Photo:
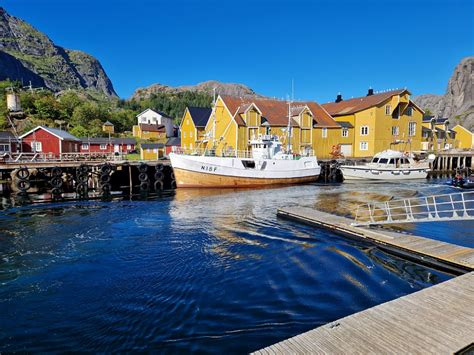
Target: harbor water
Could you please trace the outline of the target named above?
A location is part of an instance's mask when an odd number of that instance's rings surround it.
[[[57,351],[158,351],[162,353],[196,352],[201,353],[246,353],[266,346],[350,314],[449,279],[452,275],[431,269],[383,252],[371,245],[353,241],[326,231],[278,219],[275,212],[278,207],[296,205],[309,206],[348,215],[360,203],[391,197],[396,198],[454,192],[437,181],[414,183],[376,184],[307,185],[255,190],[194,190],[178,189],[174,195],[145,201],[117,200],[111,202],[89,201],[21,206],[0,211],[0,352],[23,351],[34,352]],[[474,231],[472,222],[452,222],[401,226],[408,232],[473,247]]]

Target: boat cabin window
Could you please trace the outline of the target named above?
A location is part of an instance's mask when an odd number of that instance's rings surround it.
[[[381,158],[379,161],[380,164],[386,164],[388,161],[389,160],[385,158]]]
[[[394,165],[395,163],[395,159],[391,158],[393,159],[390,159],[389,164]]]
[[[243,166],[247,169],[254,169],[255,167],[255,161],[251,161],[243,160],[242,161]]]
[[[377,163],[379,160],[379,158],[373,158],[372,163]]]
[[[409,164],[409,160],[405,158],[403,160],[403,164]]]

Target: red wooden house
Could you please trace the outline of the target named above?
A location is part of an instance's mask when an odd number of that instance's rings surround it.
[[[11,132],[7,131],[0,131],[0,157],[6,154],[9,154],[18,152],[20,148],[19,142]]]
[[[22,143],[22,151],[24,152],[43,153],[58,157],[63,153],[79,153],[81,143],[80,139],[63,130],[43,126],[39,126],[20,136]]]
[[[165,145],[165,149],[166,155],[167,156],[173,151],[174,147],[179,148],[181,145],[181,137],[172,137],[170,138],[169,138]]]
[[[81,138],[82,143],[80,148],[81,153],[119,153],[126,154],[130,152],[135,150],[136,144],[136,139],[132,138]]]

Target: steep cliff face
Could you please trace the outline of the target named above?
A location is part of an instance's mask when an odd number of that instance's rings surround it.
[[[425,94],[414,98],[415,102],[424,109],[428,109],[432,114],[450,118],[454,124],[460,123],[467,128],[474,131],[474,57],[466,57],[456,67],[449,81],[447,90],[444,95],[437,95]]]
[[[248,87],[242,84],[226,83],[210,80],[196,85],[173,87],[160,84],[154,84],[148,87],[136,89],[131,98],[136,100],[148,98],[153,94],[162,93],[174,93],[187,91],[198,92],[204,92],[209,94],[213,94],[213,89],[216,88],[216,94],[246,97],[250,96],[257,97],[263,97]]]
[[[0,78],[23,81],[26,85],[30,79],[34,85],[42,84],[54,91],[58,91],[70,88],[79,89],[91,89],[99,91],[111,96],[116,96],[112,83],[97,59],[81,51],[69,50],[56,45],[44,34],[38,31],[29,24],[18,18],[9,15],[4,9],[0,7],[0,54],[2,58],[8,58],[8,64],[0,66]]]

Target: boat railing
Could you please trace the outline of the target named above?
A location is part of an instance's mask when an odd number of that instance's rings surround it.
[[[354,225],[377,225],[437,221],[466,220],[470,220],[474,219],[474,191],[466,192],[419,197],[370,203],[361,205],[357,208]]]

